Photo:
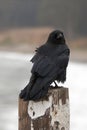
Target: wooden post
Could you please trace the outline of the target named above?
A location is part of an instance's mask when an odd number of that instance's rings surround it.
[[[70,116],[69,113],[70,115],[69,108],[69,95],[68,88],[64,88],[62,87],[60,88],[50,89],[46,98],[44,99],[42,99],[36,102],[33,101],[25,102],[21,99],[19,99],[19,130],[69,130],[69,126],[70,120],[69,121]]]

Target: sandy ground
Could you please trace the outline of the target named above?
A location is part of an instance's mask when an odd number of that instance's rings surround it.
[[[30,71],[32,64],[28,61],[31,59],[32,55],[26,54],[14,53],[4,52],[0,52],[0,114],[0,130],[14,130],[18,129],[18,111],[17,113],[18,107],[18,96],[21,89],[24,88],[27,83],[28,83],[30,75]],[[67,71],[67,80],[65,84],[63,86],[69,87],[70,95],[70,118],[70,130],[78,130],[87,129],[87,105],[86,101],[87,97],[87,64],[80,63],[70,62]]]

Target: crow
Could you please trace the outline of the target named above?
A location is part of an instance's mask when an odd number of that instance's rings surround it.
[[[55,83],[55,87],[59,87],[58,86],[55,81],[62,82],[63,84],[66,80],[66,71],[68,64],[69,60],[70,50],[67,45],[65,40],[63,32],[59,30],[53,30],[49,35],[47,41],[44,45],[41,45],[40,47],[36,49],[36,53],[35,54],[31,60],[31,61],[33,64],[31,71],[31,75],[30,80],[26,87],[22,90],[19,96],[25,101],[31,100],[35,101],[40,99],[46,96],[48,91],[48,90],[53,82]]]

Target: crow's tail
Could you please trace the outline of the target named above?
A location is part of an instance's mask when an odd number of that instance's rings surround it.
[[[54,81],[52,79],[48,77],[46,78],[39,77],[36,81],[31,90],[30,89],[30,93],[29,97],[30,95],[30,100],[37,100],[44,97],[47,93],[50,86],[50,84]]]
[[[32,74],[32,75],[29,82],[26,87],[22,90],[21,91],[20,95],[18,96],[21,98],[25,100],[29,100],[29,97],[30,93],[29,95],[31,88],[32,90],[32,87],[34,84],[36,80],[36,75]]]

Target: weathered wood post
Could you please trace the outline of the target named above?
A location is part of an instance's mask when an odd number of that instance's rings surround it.
[[[21,99],[19,99],[19,130],[69,130],[70,117],[69,113],[70,115],[69,108],[69,95],[68,88],[64,88],[62,87],[60,88],[50,89],[46,98],[36,102],[33,101],[25,102]]]

